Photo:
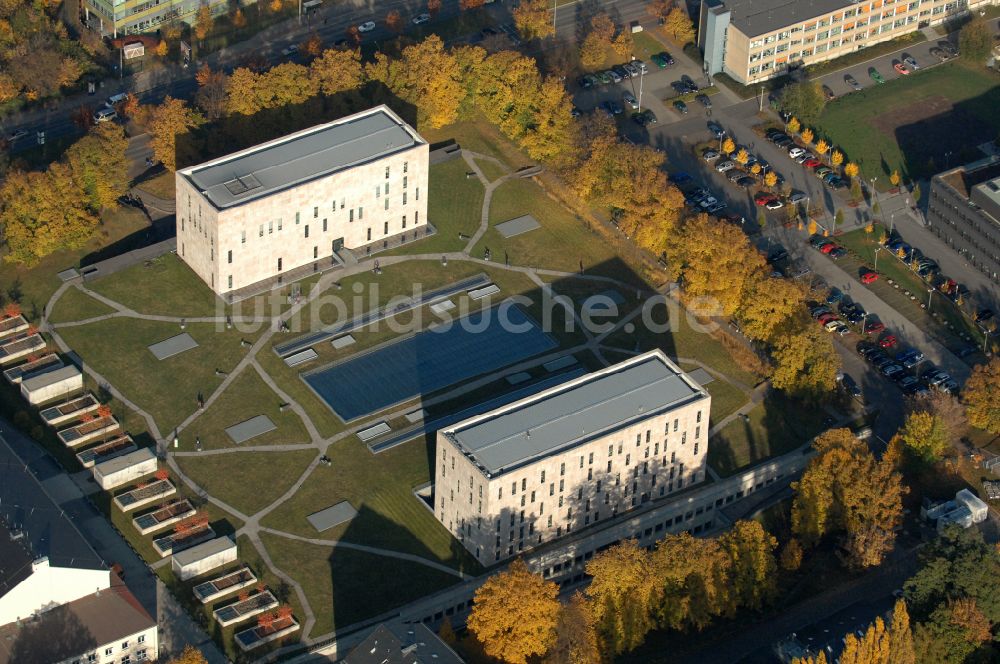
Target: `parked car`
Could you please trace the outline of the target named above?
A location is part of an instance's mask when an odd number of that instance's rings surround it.
[[[421,25],[428,22],[431,18],[430,14],[426,13],[422,13],[412,18],[412,23],[415,25]]]
[[[616,73],[624,80],[630,79],[631,75],[628,70],[626,70],[623,66],[617,65],[612,67],[612,71]]]
[[[652,55],[650,59],[657,67],[662,69],[675,63],[673,59],[667,52],[663,52]]]
[[[869,270],[862,273],[860,277],[862,283],[867,285],[872,283],[878,280],[879,274],[873,271]]]
[[[844,77],[845,82],[854,90],[857,91],[864,89],[852,75],[848,74]]]
[[[622,107],[616,102],[612,100],[607,100],[601,104],[602,108],[611,116],[617,115],[622,113],[623,111]]]
[[[916,60],[911,55],[905,54],[903,56],[903,61],[907,66],[913,70],[919,70],[920,66]]]
[[[833,172],[832,168],[825,166],[820,166],[814,170],[814,175],[819,178],[821,178],[827,174]]]
[[[845,297],[843,292],[836,288],[832,288],[829,292],[826,298],[826,302],[831,305],[839,303]]]
[[[814,168],[821,165],[822,163],[821,161],[813,157],[810,156],[801,162],[804,167],[809,168]]]
[[[629,62],[621,65],[629,74],[631,78],[639,77],[641,73],[640,68],[636,66],[635,62]]]
[[[741,178],[745,176],[745,174],[742,170],[738,169],[732,169],[729,173],[727,177],[730,182],[735,183]]]
[[[621,74],[618,73],[612,69],[608,69],[606,73],[613,83],[619,83],[624,79]]]
[[[905,63],[901,62],[896,62],[898,63],[894,63],[893,67],[896,72],[902,75],[909,75],[911,72]]]
[[[809,198],[804,192],[798,191],[792,191],[788,199],[790,203],[796,204]]]
[[[896,375],[905,372],[905,369],[900,365],[893,362],[883,364],[879,369],[880,372],[887,377],[891,378]]]
[[[712,108],[712,103],[708,95],[702,94],[696,95],[696,100],[700,103],[706,108]]]
[[[751,176],[744,175],[736,181],[736,185],[746,188],[753,187],[756,183],[756,179]]]
[[[895,347],[898,344],[897,339],[894,335],[888,334],[882,338],[879,342],[880,348],[887,349]]]
[[[944,40],[938,42],[938,47],[942,50],[951,58],[957,57],[959,54],[959,49],[953,44],[950,41]]]
[[[116,111],[114,108],[104,107],[95,112],[93,116],[94,123],[99,123],[114,121],[118,116]]]
[[[802,148],[797,146],[796,147],[790,148],[788,152],[789,157],[793,159],[804,153],[806,151]]]
[[[623,93],[622,97],[624,104],[634,110],[639,109],[639,105],[637,100],[635,96],[630,92],[627,91]]]
[[[783,149],[792,146],[794,142],[792,138],[785,136],[785,137],[775,140],[774,143],[776,146]]]
[[[713,149],[708,148],[702,151],[702,158],[706,161],[711,162],[720,157],[720,153]]]
[[[725,172],[732,169],[736,167],[736,163],[733,161],[729,159],[722,161],[715,166],[716,171],[720,172]]]
[[[868,71],[870,77],[878,84],[884,84],[885,80],[875,67],[870,67]]]
[[[643,111],[635,113],[632,116],[634,121],[643,126],[650,125],[654,125],[658,123],[658,120],[655,114],[650,110],[648,109]]]
[[[712,134],[717,138],[719,138],[724,135],[725,132],[722,126],[716,122],[712,121],[707,122],[707,127]]]
[[[768,192],[758,192],[754,197],[755,204],[758,206],[763,206],[772,201],[778,199],[775,195]]]
[[[863,333],[867,335],[872,335],[877,334],[885,330],[885,325],[879,321],[870,321],[865,324],[863,331]]]
[[[822,90],[827,101],[832,101],[837,98],[832,89],[827,85],[822,85]]]
[[[613,81],[607,71],[601,71],[599,72],[595,72],[594,75],[598,80],[601,84],[605,85],[609,84]]]
[[[833,242],[830,242],[820,247],[820,252],[824,254],[828,254],[839,246]]]
[[[14,142],[26,136],[30,133],[24,129],[18,129],[8,134],[7,138],[9,142]]]
[[[298,53],[299,49],[298,45],[293,44],[281,50],[282,55],[288,57],[294,55]]]
[[[779,198],[775,197],[773,199],[765,203],[765,208],[769,210],[776,210],[784,207],[782,202]]]
[[[373,21],[367,21],[358,26],[359,32],[364,33],[373,31],[376,27],[376,23]]]
[[[828,255],[835,260],[843,257],[847,254],[847,250],[844,247],[838,246],[831,250]]]
[[[686,103],[681,100],[677,100],[672,103],[674,107],[680,114],[688,114],[688,109]]]

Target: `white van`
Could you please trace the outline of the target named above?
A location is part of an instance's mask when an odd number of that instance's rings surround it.
[[[114,108],[106,107],[98,110],[93,117],[95,123],[101,123],[115,120],[118,116]]]
[[[112,108],[118,104],[123,102],[127,99],[128,95],[127,93],[120,93],[110,96],[106,101],[106,105]]]

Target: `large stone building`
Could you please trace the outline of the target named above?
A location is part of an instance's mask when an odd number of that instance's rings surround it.
[[[344,248],[368,253],[420,237],[427,224],[428,143],[386,106],[379,106],[332,122],[316,126],[176,173],[177,253],[215,292],[232,298],[278,281],[290,281],[336,263],[336,252]]]
[[[147,0],[83,0],[82,6],[89,26],[103,36],[112,36],[116,37],[128,34],[152,32],[174,22],[195,23],[198,10],[204,4],[208,5],[214,17],[229,12],[230,3],[225,0]]]
[[[654,351],[551,388],[492,411],[468,419],[438,432],[435,469],[434,514],[481,562],[489,565],[569,533],[615,516],[705,480],[711,396],[661,352]]]
[[[1000,272],[1000,161],[990,158],[977,163],[958,167],[932,177],[927,214],[928,227],[943,240],[969,264],[979,270],[997,285]]]
[[[822,62],[949,20],[970,10],[998,4],[1000,0],[864,0],[860,2],[849,0],[704,0],[700,6],[698,44],[703,53],[706,71],[710,74],[726,73],[742,84],[759,82],[781,74],[790,68]]]

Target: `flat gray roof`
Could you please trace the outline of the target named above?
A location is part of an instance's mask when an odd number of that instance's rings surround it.
[[[555,387],[491,412],[461,422],[443,431],[491,477],[523,464],[616,430],[637,420],[707,397],[707,393],[659,351],[654,351]]]
[[[295,133],[179,172],[179,176],[185,177],[218,209],[233,207],[329,174],[391,155],[424,143],[410,127],[384,105],[357,114]]]
[[[72,365],[59,367],[24,380],[22,384],[27,391],[35,391],[77,376],[81,374],[80,370],[76,367]]]
[[[730,22],[750,37],[762,35],[778,30],[783,27],[796,24],[843,8],[847,8],[856,5],[848,0],[727,0],[724,4],[731,12]]]
[[[208,557],[232,548],[236,547],[235,543],[227,536],[222,536],[183,550],[177,553],[173,554],[173,558],[179,565],[184,566],[198,562]]]
[[[149,448],[141,448],[137,450],[121,456],[116,457],[107,461],[97,464],[96,468],[103,476],[107,476],[145,462],[155,458],[155,456]]]

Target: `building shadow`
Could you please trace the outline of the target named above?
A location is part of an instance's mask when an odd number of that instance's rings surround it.
[[[1000,84],[981,95],[951,104],[943,96],[925,101],[932,108],[941,108],[940,112],[908,123],[896,126],[893,135],[903,155],[904,160],[901,175],[909,181],[928,178],[938,172],[983,157],[975,146],[996,139],[1000,126],[1000,118],[995,111],[1000,105]],[[889,168],[883,165],[885,176],[889,176]]]
[[[95,637],[76,615],[65,606],[60,606],[27,620],[22,620],[13,633],[4,638],[13,639],[4,645],[9,651],[9,661],[18,664],[48,664],[65,660],[68,655],[82,657],[99,645]]]

